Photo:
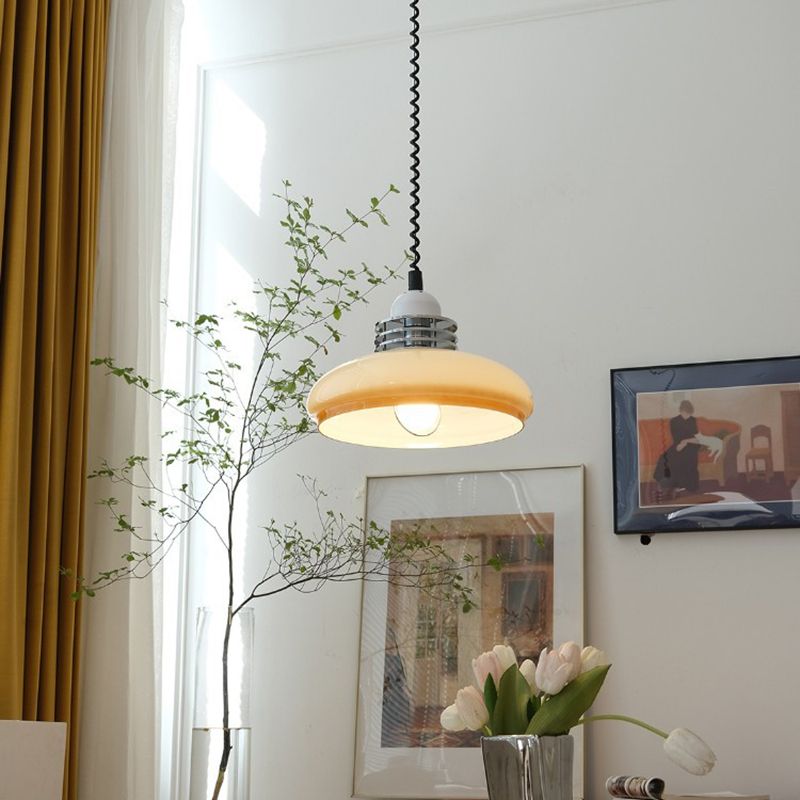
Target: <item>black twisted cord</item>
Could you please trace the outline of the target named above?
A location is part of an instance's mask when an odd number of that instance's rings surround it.
[[[419,102],[420,98],[419,89],[419,18],[418,0],[410,0],[411,10],[411,63],[411,128],[411,190],[410,194],[411,200],[410,208],[411,212],[411,234],[412,244],[410,249],[411,257],[410,269],[418,272],[420,259],[419,252],[419,192],[420,188],[419,155],[419,115],[420,109]]]

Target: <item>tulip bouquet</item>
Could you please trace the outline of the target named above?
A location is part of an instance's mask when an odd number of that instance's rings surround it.
[[[575,726],[599,720],[619,720],[639,726],[663,738],[665,751],[670,759],[692,774],[703,775],[711,771],[716,759],[714,753],[700,737],[686,729],[678,728],[668,733],[633,717],[611,714],[584,716],[594,701],[611,666],[602,650],[591,646],[581,648],[574,642],[567,642],[557,649],[543,649],[536,665],[528,658],[519,665],[514,649],[507,645],[498,645],[474,659],[472,665],[477,685],[460,689],[453,704],[444,709],[441,716],[442,728],[451,731],[471,730],[482,731],[486,736],[521,735],[555,736],[566,734]]]

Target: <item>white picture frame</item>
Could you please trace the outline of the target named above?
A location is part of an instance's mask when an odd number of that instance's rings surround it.
[[[476,736],[453,747],[453,735],[437,731],[439,707],[453,701],[457,686],[471,683],[471,659],[503,639],[520,650],[544,647],[543,630],[556,643],[583,640],[583,466],[552,467],[367,478],[365,520],[391,532],[413,524],[425,535],[441,536],[457,556],[467,551],[480,555],[482,563],[494,554],[487,547],[505,550],[504,565],[497,578],[474,575],[470,580],[481,610],[454,619],[452,609],[443,614],[419,589],[397,588],[385,582],[368,582],[363,587],[353,795],[368,798],[449,798],[453,800],[475,800],[487,798],[481,753]],[[571,732],[575,740],[574,797],[583,797],[583,730],[579,727]],[[547,616],[530,623],[539,603],[546,608]],[[526,568],[533,577],[520,582]]]

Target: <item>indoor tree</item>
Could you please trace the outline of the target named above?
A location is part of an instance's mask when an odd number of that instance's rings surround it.
[[[393,535],[371,522],[349,518],[325,506],[325,495],[313,478],[302,479],[317,514],[315,530],[307,532],[297,523],[265,520],[261,527],[271,554],[260,578],[247,587],[236,584],[233,559],[245,536],[255,534],[236,517],[242,489],[257,471],[315,430],[305,411],[305,396],[318,377],[317,360],[341,339],[339,324],[343,316],[396,275],[398,269],[371,270],[366,264],[332,270],[328,267],[331,250],[350,233],[375,221],[388,225],[382,204],[397,189],[392,185],[360,215],[346,209],[346,222],[337,228],[315,222],[312,198],[296,199],[287,180],[280,198],[286,209],[281,222],[289,255],[288,280],[278,285],[259,281],[254,287],[256,308],[232,304],[227,319],[255,340],[255,364],[241,364],[226,343],[222,317],[215,313],[197,314],[194,319],[172,321],[205,355],[205,363],[196,370],[195,385],[188,393],[165,386],[106,355],[92,361],[113,376],[162,404],[183,422],[163,435],[161,464],[151,464],[144,455],[131,454],[118,463],[103,462],[89,477],[132,488],[150,524],[134,524],[129,510],[111,493],[98,501],[107,508],[115,531],[127,533],[136,546],[121,554],[121,564],[89,577],[75,577],[72,569],[63,570],[77,581],[73,597],[90,596],[120,581],[146,578],[180,537],[201,525],[215,532],[224,553],[227,617],[222,650],[222,750],[212,798],[217,798],[224,782],[232,748],[229,724],[229,643],[234,618],[253,602],[288,590],[311,592],[330,582],[385,580],[447,598],[467,612],[473,604],[464,569],[477,566],[471,555],[458,562],[438,543],[416,531]]]

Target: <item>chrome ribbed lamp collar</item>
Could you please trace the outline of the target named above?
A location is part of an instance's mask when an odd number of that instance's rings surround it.
[[[375,353],[399,348],[422,347],[453,350],[457,349],[457,325],[453,319],[442,316],[440,304],[433,295],[422,290],[421,274],[412,270],[409,276],[409,289],[397,297],[392,304],[389,318],[375,324]]]
[[[453,350],[457,350],[457,325],[454,320],[440,316],[405,315],[389,318],[375,324],[375,353],[398,348],[415,347],[423,347]]]

